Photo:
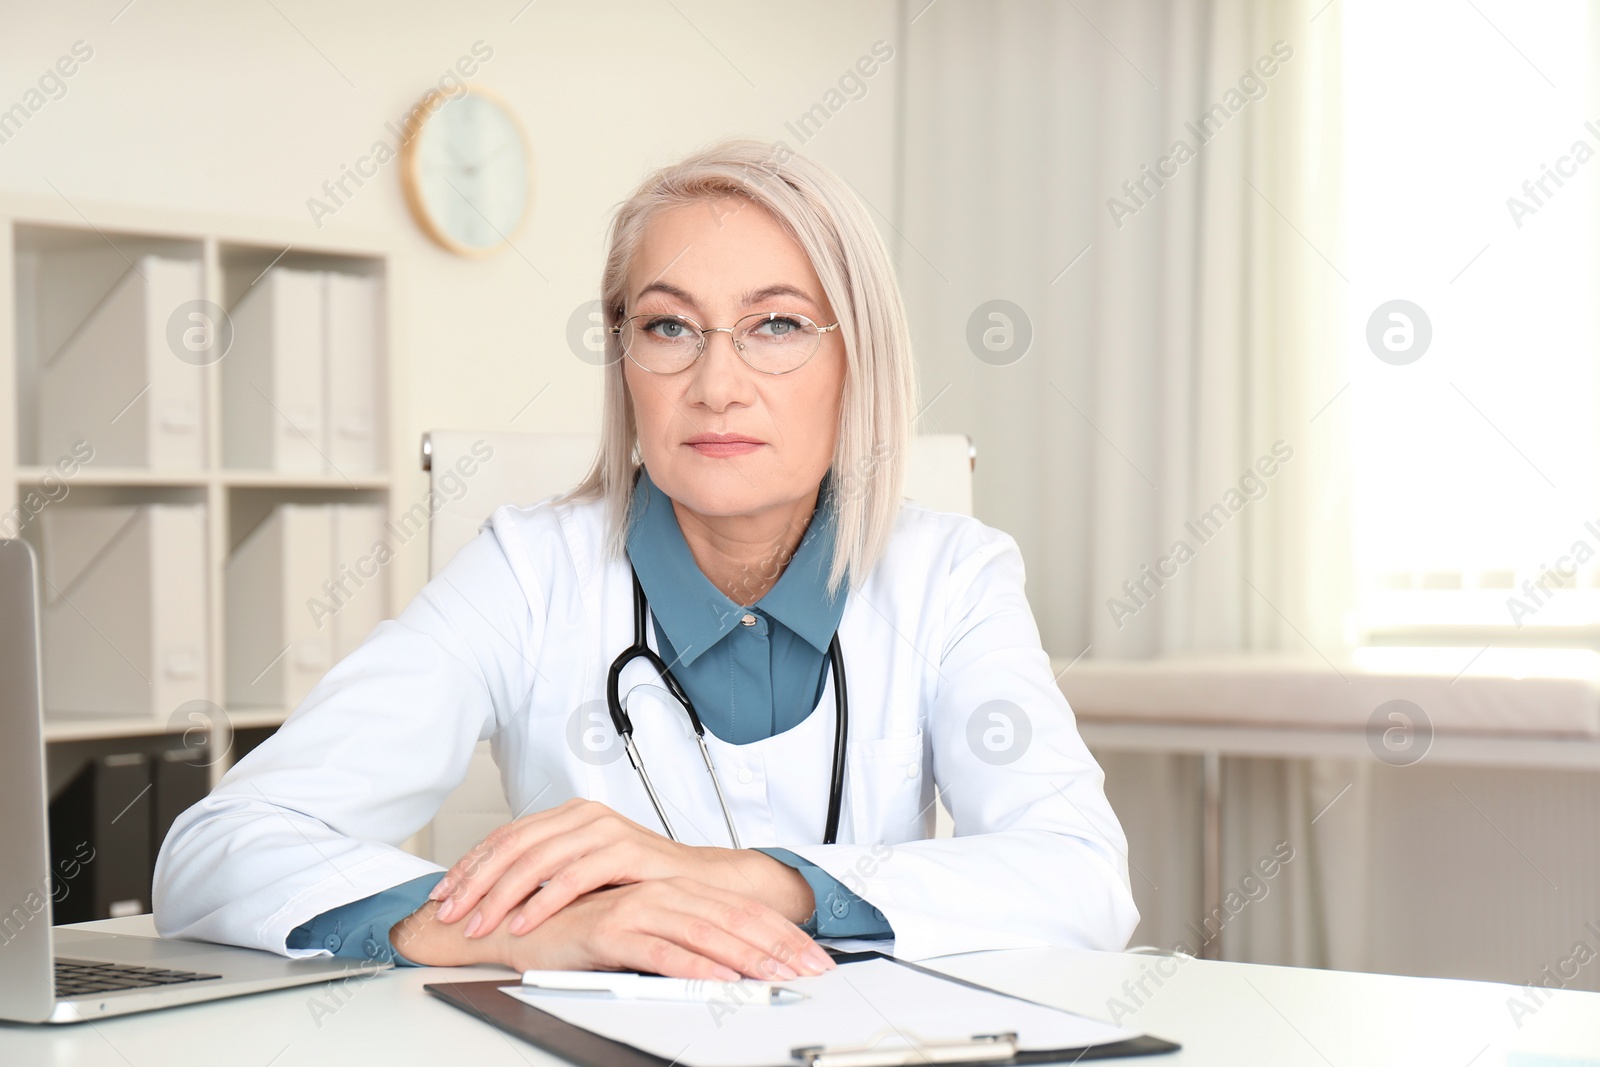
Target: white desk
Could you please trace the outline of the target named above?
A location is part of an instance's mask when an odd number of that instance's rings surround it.
[[[1194,1065],[1350,1067],[1444,1065],[1451,1067],[1535,1067],[1541,1056],[1600,1057],[1600,993],[1557,991],[1518,1028],[1505,1005],[1516,989],[1502,985],[1053,949],[949,957],[931,964],[954,975],[1100,1018],[1110,1018],[1109,997],[1118,995],[1136,1010],[1122,1021],[1185,1046],[1177,1055],[1125,1062],[1190,1067]],[[495,968],[407,969],[351,980],[345,987],[313,986],[71,1026],[33,1027],[0,1024],[0,1064],[45,1067],[184,1067],[189,1064],[287,1067],[304,1064],[472,1064],[476,1067],[560,1064],[558,1060],[422,992],[424,983],[508,978],[511,972]],[[1160,962],[1171,975],[1159,987],[1149,978],[1136,1003],[1123,988]],[[152,929],[148,916],[89,924],[96,928],[145,933]],[[1567,1067],[1600,1059],[1561,1059]]]

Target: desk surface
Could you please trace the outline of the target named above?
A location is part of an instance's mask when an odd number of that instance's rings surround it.
[[[1498,984],[1313,970],[1060,949],[948,956],[929,965],[964,978],[1102,1019],[1112,1018],[1114,996],[1123,1003],[1122,1023],[1184,1044],[1182,1053],[1133,1062],[1189,1067],[1199,1065],[1351,1067],[1441,1065],[1452,1067],[1575,1067],[1600,1061],[1600,993],[1556,991],[1518,1020],[1506,1006],[1519,990]],[[510,977],[499,968],[405,969],[333,986],[311,986],[70,1026],[40,1027],[0,1024],[0,1063],[84,1067],[177,1067],[218,1064],[288,1067],[304,1064],[396,1064],[553,1065],[561,1062],[422,992],[424,983]],[[131,933],[152,932],[148,915],[87,925]]]

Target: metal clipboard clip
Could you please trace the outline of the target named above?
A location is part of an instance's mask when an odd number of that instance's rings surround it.
[[[924,1042],[895,1029],[884,1029],[864,1045],[835,1047],[811,1046],[794,1048],[790,1053],[808,1067],[904,1067],[921,1064],[995,1062],[1011,1060],[1018,1053],[1018,1036],[1015,1032],[987,1035],[975,1035],[964,1041]],[[879,1042],[895,1034],[917,1042],[909,1047],[878,1048]]]

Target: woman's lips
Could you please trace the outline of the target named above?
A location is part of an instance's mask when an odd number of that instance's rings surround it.
[[[727,457],[748,454],[762,446],[759,442],[739,440],[726,441],[705,440],[685,442],[702,455],[713,457]]]

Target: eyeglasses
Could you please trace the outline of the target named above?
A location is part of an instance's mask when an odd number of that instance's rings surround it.
[[[803,314],[767,312],[744,316],[731,327],[705,328],[686,316],[662,314],[635,315],[609,330],[618,337],[624,354],[644,371],[668,376],[689,368],[705,349],[708,333],[729,332],[736,352],[754,370],[770,374],[784,374],[798,369],[811,359],[821,346],[822,334],[839,328],[839,322],[820,327]]]

